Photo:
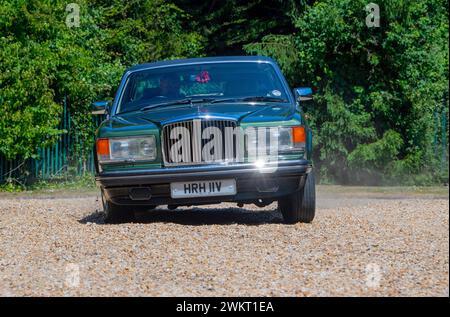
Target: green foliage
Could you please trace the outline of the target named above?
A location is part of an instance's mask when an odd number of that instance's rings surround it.
[[[48,180],[39,180],[33,184],[25,185],[17,182],[12,179],[7,180],[4,184],[0,184],[0,193],[2,192],[17,193],[25,191],[29,193],[36,192],[51,192],[57,190],[60,192],[63,191],[68,191],[75,190],[79,193],[82,189],[88,192],[96,189],[96,186],[94,176],[90,174],[87,174],[82,176],[73,176],[69,178],[65,177],[55,178]]]
[[[448,126],[437,126],[434,117],[438,115],[448,116],[448,0],[420,0],[412,1],[392,0],[380,2],[381,28],[368,28],[365,23],[367,13],[364,8],[368,1],[358,0],[332,1],[332,0],[317,1],[292,18],[297,31],[286,35],[273,34],[265,37],[260,42],[248,44],[244,47],[248,53],[269,55],[278,60],[284,71],[291,75],[290,80],[293,86],[311,86],[315,88],[316,98],[313,105],[305,105],[316,136],[315,162],[325,178],[344,183],[364,182],[369,183],[387,182],[428,183],[433,179],[441,181],[444,170],[436,156],[437,143],[443,143],[448,150]],[[277,44],[276,38],[292,47],[287,54],[285,46]]]
[[[25,186],[22,185],[22,184],[14,182],[15,181],[8,181],[0,185],[0,192],[10,192],[8,193],[20,192],[24,190],[25,190]]]
[[[241,55],[243,45],[257,41],[266,35],[274,32],[281,33],[288,33],[292,31],[293,27],[290,16],[296,12],[302,6],[304,6],[304,0],[238,0],[216,1],[190,0],[174,0],[173,2],[191,14],[195,18],[190,21],[192,29],[196,31],[208,40],[205,49],[207,55]]]
[[[375,168],[379,170],[383,170],[383,165],[388,164],[395,160],[400,150],[403,145],[403,141],[399,133],[388,129],[380,139],[372,143],[364,144],[358,144],[348,157],[349,164],[352,166],[369,169]]]
[[[73,129],[77,139],[77,147],[74,152],[82,159],[86,158],[92,147],[94,126],[90,113],[90,104],[94,100],[112,95],[125,68],[133,64],[171,58],[200,55],[203,43],[201,36],[194,32],[186,31],[183,25],[189,16],[175,5],[158,0],[148,0],[124,2],[120,1],[76,1],[80,8],[80,26],[70,28],[65,24],[68,13],[65,9],[68,2],[60,0],[53,1],[47,0],[1,0],[0,5],[0,111],[0,153],[9,159],[35,157],[37,148],[52,144],[63,131],[58,128],[62,110],[63,99],[66,95],[74,121]]]
[[[294,36],[290,35],[274,35],[270,34],[262,38],[262,42],[252,43],[242,46],[249,54],[255,54],[267,56],[276,56],[279,65],[284,71],[285,76],[290,82],[295,81],[298,76],[297,72],[298,68],[297,64],[299,60],[294,40]]]
[[[87,189],[87,190],[96,188],[95,180],[93,175],[87,174],[82,176],[75,176],[69,179],[63,178],[59,179],[45,180],[41,180],[27,187],[26,190],[34,191],[49,190],[69,190],[73,189],[76,190]],[[22,189],[25,190],[25,188]]]

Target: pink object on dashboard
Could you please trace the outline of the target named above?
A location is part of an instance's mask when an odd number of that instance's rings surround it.
[[[203,71],[196,75],[195,80],[200,83],[205,83],[209,82],[210,78],[209,73],[208,71]]]

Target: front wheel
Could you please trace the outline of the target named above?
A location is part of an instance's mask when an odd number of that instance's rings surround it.
[[[306,177],[306,181],[303,187],[298,191],[290,195],[284,197],[278,201],[278,205],[281,212],[283,216],[284,221],[291,224],[299,222],[306,223],[310,223],[314,219],[315,213],[315,202],[316,198],[315,191],[315,181],[313,172],[311,171]]]
[[[113,224],[117,224],[122,223],[131,222],[135,220],[134,210],[127,206],[123,206],[117,205],[109,201],[102,195],[102,200],[105,217],[104,219],[105,223]]]

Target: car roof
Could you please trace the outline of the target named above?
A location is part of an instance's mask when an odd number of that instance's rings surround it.
[[[139,64],[131,67],[127,69],[127,73],[129,71],[131,72],[150,68],[167,66],[182,65],[197,64],[201,63],[224,62],[231,62],[235,61],[240,62],[244,61],[253,62],[266,62],[275,64],[275,62],[272,58],[264,56],[221,56],[217,57],[205,57],[197,58],[179,59],[160,61],[149,63]]]

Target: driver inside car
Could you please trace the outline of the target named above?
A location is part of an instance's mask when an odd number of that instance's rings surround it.
[[[160,77],[159,83],[159,87],[155,88],[149,88],[145,89],[142,99],[150,99],[155,97],[166,98],[179,98],[183,96],[180,93],[180,89],[181,83],[179,77],[175,74],[165,74]]]

